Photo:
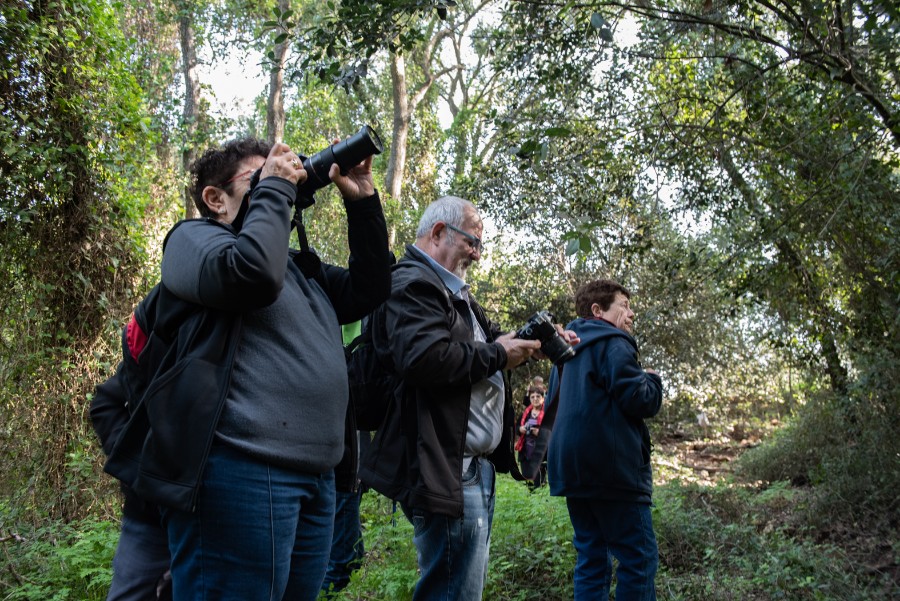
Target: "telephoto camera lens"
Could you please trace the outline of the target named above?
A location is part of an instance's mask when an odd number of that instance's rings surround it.
[[[375,130],[370,125],[364,125],[356,134],[344,140],[330,146],[303,160],[303,166],[307,173],[307,180],[298,186],[298,198],[311,198],[314,192],[332,183],[328,174],[332,164],[337,163],[343,174],[369,156],[379,154],[383,151],[383,143]]]

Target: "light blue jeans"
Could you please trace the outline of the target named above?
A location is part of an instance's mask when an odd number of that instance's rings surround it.
[[[214,444],[205,469],[196,509],[193,513],[170,510],[164,511],[172,557],[173,596],[176,601],[278,601],[285,598],[294,601],[313,601],[317,598],[325,573],[331,544],[335,505],[335,487],[333,471],[321,475],[300,473],[255,460],[222,444]]]
[[[414,601],[476,601],[481,599],[486,578],[495,495],[495,471],[493,465],[485,458],[474,458],[462,479],[464,510],[463,518],[455,518],[414,509],[403,508],[414,527],[414,541],[421,575],[413,595]]]

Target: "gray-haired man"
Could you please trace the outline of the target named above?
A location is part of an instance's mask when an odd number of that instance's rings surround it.
[[[483,225],[480,215],[471,202],[448,195],[427,206],[419,224],[416,243],[410,246],[393,272],[392,295],[375,316],[373,338],[380,359],[395,370],[402,383],[363,463],[360,476],[367,485],[399,502],[415,529],[414,537],[421,574],[413,599],[480,599],[485,581],[494,501],[494,470],[519,476],[512,447],[514,419],[510,390],[501,371],[521,364],[539,348],[539,343],[504,335],[472,297],[464,280],[469,266],[481,258]]]

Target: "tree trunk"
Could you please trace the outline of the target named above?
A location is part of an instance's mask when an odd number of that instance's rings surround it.
[[[840,394],[845,394],[847,390],[847,370],[841,363],[834,334],[828,320],[828,310],[824,292],[815,280],[814,274],[810,273],[794,245],[785,237],[778,237],[774,242],[779,251],[780,261],[787,265],[799,287],[803,307],[812,325],[808,331],[820,344],[822,357],[825,363],[832,389]],[[723,145],[719,150],[720,162],[733,185],[738,189],[747,204],[758,217],[763,214],[755,191],[742,175],[732,157],[730,148]]]
[[[175,6],[178,11],[178,23],[182,55],[185,90],[184,108],[183,112],[184,142],[182,153],[182,167],[185,174],[189,171],[191,164],[197,156],[197,151],[195,143],[200,117],[200,85],[197,69],[197,60],[193,26],[193,15],[187,2],[176,1]],[[195,217],[199,214],[191,197],[188,184],[185,184],[182,192],[185,218]]]
[[[266,118],[267,132],[267,139],[269,143],[282,142],[284,138],[285,116],[283,97],[283,84],[284,64],[288,46],[287,40],[276,45],[274,49],[275,60],[270,77]],[[279,0],[279,7],[282,13],[290,9],[290,0]]]
[[[405,166],[411,113],[407,88],[405,63],[403,56],[392,52],[390,57],[391,61],[392,94],[393,106],[393,121],[391,150],[385,178],[385,184],[388,194],[394,199],[399,199],[405,175]]]

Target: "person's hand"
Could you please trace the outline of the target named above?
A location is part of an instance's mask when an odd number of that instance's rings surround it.
[[[644,372],[656,375],[658,375],[657,371],[653,369],[648,369],[650,368],[644,370],[646,371]]]
[[[560,335],[570,346],[574,346],[581,342],[580,338],[574,331],[570,330],[564,330],[562,325],[558,324],[554,324],[557,330]]]
[[[372,154],[357,165],[349,169],[346,175],[342,175],[339,166],[335,162],[330,168],[329,177],[339,190],[343,198],[348,201],[358,200],[372,196],[375,191],[371,168],[373,156]],[[336,144],[341,140],[335,139],[332,144]]]
[[[516,332],[511,332],[497,338],[495,342],[500,344],[506,350],[507,356],[507,360],[506,369],[511,369],[523,363],[531,357],[540,347],[540,341],[534,340],[528,340],[516,338]]]
[[[294,184],[302,183],[306,180],[308,175],[303,167],[302,162],[297,154],[293,153],[287,145],[282,143],[277,143],[273,145],[260,173],[260,180],[273,176],[281,177],[290,181]]]

